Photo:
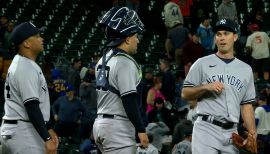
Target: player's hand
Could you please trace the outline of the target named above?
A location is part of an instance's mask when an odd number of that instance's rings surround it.
[[[141,147],[144,148],[148,148],[148,146],[149,142],[148,137],[146,133],[138,133],[138,136],[140,140]]]
[[[45,146],[46,154],[57,154],[57,144],[52,140],[54,139],[51,139],[45,142]]]
[[[48,131],[52,139],[56,144],[57,149],[59,145],[59,143],[58,134],[57,136],[56,132],[52,129],[49,129]]]
[[[216,81],[215,82],[208,84],[206,84],[208,91],[213,92],[215,92],[217,94],[223,93],[221,92],[225,89],[224,84],[220,83],[222,82]]]

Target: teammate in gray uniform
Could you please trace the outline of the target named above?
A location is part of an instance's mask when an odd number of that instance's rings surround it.
[[[142,76],[141,69],[134,59],[130,55],[137,53],[137,45],[139,42],[138,37],[138,33],[142,32],[144,27],[134,10],[130,10],[126,7],[112,7],[101,19],[100,24],[104,29],[105,34],[108,41],[107,47],[104,51],[104,55],[96,65],[96,74],[98,99],[97,100],[97,112],[98,116],[95,121],[93,128],[94,139],[102,153],[112,154],[116,153],[125,154],[133,154],[136,152],[135,131],[138,132],[138,136],[142,147],[146,148],[148,145],[148,138],[145,132],[145,128],[141,118],[137,103],[137,88]],[[105,86],[101,86],[100,82],[104,80],[103,76],[106,76],[105,80],[109,83]],[[102,70],[102,64],[106,65],[106,70]],[[106,75],[101,73],[106,71]]]
[[[192,154],[211,154],[226,153],[231,154],[238,153],[238,150],[232,144],[230,139],[233,132],[237,132],[237,123],[239,122],[240,110],[245,126],[248,131],[248,138],[256,140],[256,132],[254,114],[252,104],[255,100],[255,94],[253,74],[251,67],[233,56],[233,47],[234,43],[237,39],[237,24],[229,19],[221,19],[212,30],[215,32],[215,42],[218,49],[217,53],[198,59],[192,66],[184,82],[184,87],[182,91],[182,97],[186,100],[198,100],[197,112],[198,117],[194,124],[192,139]],[[249,139],[246,144],[251,144]]]
[[[5,111],[1,128],[1,141],[3,145],[4,151],[3,153],[18,154],[44,154],[45,152],[48,154],[55,154],[58,146],[58,138],[55,132],[46,124],[49,120],[50,112],[50,107],[49,96],[46,81],[40,68],[35,61],[39,53],[43,51],[43,39],[40,35],[40,29],[36,28],[31,22],[25,22],[18,25],[11,34],[11,38],[13,42],[17,47],[18,53],[14,58],[8,70],[5,86],[5,103],[4,107]]]

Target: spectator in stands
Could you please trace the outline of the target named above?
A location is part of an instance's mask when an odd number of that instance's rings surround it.
[[[251,24],[257,24],[259,28],[260,31],[265,31],[269,30],[268,24],[267,26],[264,20],[263,15],[264,15],[262,11],[258,11],[255,13],[255,17],[251,18]]]
[[[183,87],[183,83],[185,78],[185,72],[183,70],[179,70],[181,71],[176,72],[175,76],[176,80],[174,81],[176,81],[175,92],[175,106],[177,106],[177,111],[181,111],[180,112],[184,111],[187,107],[187,105],[188,105],[186,101],[181,98],[181,92]],[[182,115],[180,115],[183,117],[186,117]],[[184,112],[183,114],[185,114]]]
[[[155,137],[151,134],[146,134],[148,135],[149,143],[148,148],[144,148],[140,147],[137,148],[136,154],[159,154],[159,152],[157,148],[152,144],[153,142],[153,138]]]
[[[154,85],[153,80],[153,69],[151,67],[147,67],[144,72],[144,75],[141,82],[142,90],[142,107],[141,107],[144,112],[146,112],[147,106],[147,98],[148,92],[153,85]]]
[[[165,100],[165,98],[163,94],[162,94],[160,90],[162,86],[162,77],[159,75],[158,75],[154,77],[153,82],[154,83],[152,87],[149,90],[147,94],[147,100],[146,98],[147,104],[147,108],[146,112],[148,113],[152,110],[154,109],[155,99],[157,98],[161,98],[164,102]]]
[[[167,2],[164,7],[164,11],[165,27],[166,25],[167,29],[171,29],[173,27],[177,24],[184,24],[183,18],[179,5],[176,4],[174,0],[167,0]]]
[[[190,121],[184,121],[182,127],[182,129],[180,131],[182,132],[183,136],[184,139],[180,142],[175,145],[172,151],[172,154],[189,154],[193,153],[191,151],[192,133],[193,125]]]
[[[95,75],[95,67],[97,62],[93,62],[89,64],[88,65],[89,72],[88,76],[89,74],[89,78],[93,84],[94,83],[95,83],[96,78]],[[97,58],[98,60],[100,59],[98,58]]]
[[[199,26],[201,22],[201,20],[204,16],[208,16],[209,14],[209,10],[213,8],[209,7],[209,1],[207,0],[193,0],[193,5],[191,7],[191,30],[189,31],[194,32],[195,32]]]
[[[53,69],[52,70],[52,89],[54,92],[56,96],[55,95],[56,99],[53,101],[51,102],[54,102],[58,97],[62,96],[65,96],[66,94],[67,81],[64,79],[60,73],[61,72],[57,69],[55,68]]]
[[[74,88],[71,84],[67,86],[67,91],[66,96],[62,96],[57,99],[54,103],[52,107],[54,118],[56,122],[55,126],[55,130],[60,137],[70,137],[70,135],[75,143],[79,143],[80,139],[80,130],[81,118],[85,111],[83,106],[81,102],[75,97],[74,93],[75,93]]]
[[[162,82],[161,93],[165,96],[165,100],[171,102],[169,103],[174,103],[174,98],[175,96],[173,92],[174,92],[175,88],[175,80],[174,76],[171,71],[170,68],[170,63],[168,59],[161,59],[160,62],[160,69],[162,76]]]
[[[182,61],[184,66],[185,76],[186,76],[191,66],[195,61],[203,56],[204,50],[203,46],[199,43],[199,38],[196,33],[192,35],[192,40],[188,41],[183,47],[183,52]]]
[[[97,97],[95,84],[92,81],[93,79],[89,70],[85,75],[80,86],[80,94],[81,102],[85,105],[87,106],[86,109],[93,110],[96,112],[96,101]]]
[[[267,99],[267,96],[266,91],[263,93],[259,94],[258,98],[258,102],[259,106],[255,109],[255,118],[257,129],[257,139],[259,144],[258,145],[258,153],[261,154],[265,154],[270,152],[269,142],[270,140],[269,136],[270,130],[270,120],[269,122],[270,116],[270,108],[269,95]]]
[[[83,116],[82,125],[82,133],[83,138],[87,138],[89,137],[89,133],[92,129],[92,127],[94,123],[94,121],[97,116],[97,94],[95,85],[92,83],[92,79],[89,70],[85,75],[80,86],[80,95],[81,101],[84,107],[85,111],[85,115]]]
[[[215,48],[214,39],[214,33],[212,32],[212,28],[210,24],[210,21],[209,16],[203,16],[201,19],[201,23],[197,30],[197,32],[196,32],[200,40],[201,45],[203,46],[205,50],[204,51],[203,55],[206,56],[214,53],[214,46]]]
[[[54,69],[51,70],[51,80],[49,81],[47,81],[49,94],[51,106],[53,106],[53,103],[61,96],[65,96],[66,94],[66,90],[67,84],[65,79],[62,79],[64,78],[60,76],[60,72],[59,70],[54,68]],[[51,109],[50,116],[50,120],[54,125],[55,121],[54,116],[52,111]]]
[[[235,3],[232,2],[232,0],[223,0],[221,4],[219,5],[218,10],[218,16],[219,20],[224,19],[230,19],[236,22],[238,21],[237,12],[236,6]]]
[[[184,44],[188,41],[191,36],[188,29],[184,27],[182,23],[175,23],[169,31],[168,30],[167,37],[165,43],[165,47],[166,53],[169,59],[172,60],[176,60],[174,61],[178,64],[181,64],[182,49]]]
[[[75,96],[78,96],[79,95],[79,91],[81,80],[79,70],[80,72],[81,64],[81,60],[78,58],[72,58],[71,61],[71,67],[69,69],[67,79],[68,84],[72,85],[75,89]]]
[[[6,31],[4,35],[3,45],[3,49],[7,51],[11,51],[9,50],[12,49],[12,47],[11,34],[14,28],[14,23],[10,21],[9,21],[7,25]]]
[[[157,148],[160,153],[162,149],[162,140],[164,136],[165,136],[168,131],[169,133],[169,127],[163,122],[157,119],[153,119],[155,120],[151,122],[147,125],[146,130],[147,134],[152,134],[154,136],[152,144]]]
[[[0,47],[2,47],[3,46],[4,38],[5,33],[7,29],[8,20],[7,16],[3,15],[0,17]]]
[[[172,133],[173,128],[173,124],[170,110],[169,110],[165,107],[164,100],[160,98],[156,98],[155,101],[154,105],[154,109],[150,111],[148,115],[148,119],[149,123],[155,122],[157,121],[161,121],[165,123],[170,129]]]
[[[190,8],[193,4],[193,0],[171,0],[174,2],[178,4],[180,8],[183,18],[184,16],[184,21],[185,27],[191,28],[190,26],[190,22],[191,18],[190,20],[191,11],[190,13],[191,9]]]
[[[80,78],[82,81],[84,77],[88,71],[89,71],[87,67],[82,67],[80,71]]]
[[[188,120],[184,120],[186,119],[182,120],[175,126],[173,133],[171,147],[173,148],[179,143],[185,139],[185,136],[189,135],[191,132],[189,131],[193,129],[193,127],[192,122]]]
[[[249,27],[252,32],[253,33],[249,36],[248,37],[246,45],[246,49],[248,53],[250,53],[253,59],[253,61],[252,65],[253,65],[254,76],[255,82],[258,78],[258,74],[259,72],[263,72],[263,78],[265,81],[269,81],[269,55],[270,39],[266,33],[261,31],[259,31],[259,28],[257,24],[253,24],[249,26]]]

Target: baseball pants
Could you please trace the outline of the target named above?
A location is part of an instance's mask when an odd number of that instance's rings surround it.
[[[208,122],[201,120],[203,119],[199,116],[195,122],[194,124],[192,138],[192,154],[237,154],[239,153],[237,148],[233,146],[233,145],[230,138],[233,132],[237,132],[237,127],[233,127],[233,128],[227,130]]]
[[[135,131],[135,129],[131,122],[127,119],[123,119],[123,117],[121,120],[116,118],[113,119],[107,118],[98,117],[95,121],[93,128],[93,133],[95,141],[99,148],[103,154],[135,154],[136,152]]]
[[[20,121],[18,119],[17,124],[8,124],[2,123],[1,129],[0,132],[1,136],[0,138],[2,145],[2,153],[5,154],[44,154],[45,152],[45,146],[44,142],[37,132],[32,124],[33,123]]]

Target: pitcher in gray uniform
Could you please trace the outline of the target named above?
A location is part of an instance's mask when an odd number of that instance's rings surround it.
[[[8,70],[5,85],[5,106],[4,104],[5,113],[0,131],[1,137],[1,142],[3,146],[3,153],[8,154],[44,154],[45,152],[48,154],[56,154],[58,143],[58,138],[56,134],[49,125],[50,107],[49,96],[46,81],[40,68],[35,61],[39,53],[43,51],[43,39],[40,35],[40,29],[36,28],[31,22],[24,22],[15,27],[15,28],[11,35],[11,39],[16,46],[19,53],[14,58]]]
[[[97,103],[97,112],[98,116],[94,122],[93,131],[94,139],[102,153],[109,154],[135,154],[136,150],[135,132],[137,132],[142,147],[145,148],[148,146],[148,138],[145,132],[145,127],[141,118],[137,103],[137,87],[140,82],[142,75],[140,67],[131,56],[137,52],[137,44],[139,43],[138,36],[143,30],[143,24],[140,20],[135,11],[130,10],[126,7],[112,7],[101,19],[100,24],[103,28],[105,34],[108,41],[107,45],[103,51],[103,56],[96,65],[96,83],[98,96]]]
[[[233,132],[237,132],[237,125],[239,121],[241,111],[242,116],[245,126],[248,131],[248,136],[256,141],[256,132],[254,114],[252,104],[255,100],[255,92],[253,75],[251,67],[238,59],[234,55],[233,47],[234,43],[237,39],[237,24],[229,19],[221,19],[213,29],[215,36],[215,42],[218,49],[217,53],[198,59],[192,66],[184,82],[184,87],[182,91],[182,97],[186,100],[198,100],[197,107],[197,111],[198,117],[194,124],[192,139],[192,154],[213,154],[224,153],[231,154],[238,153],[238,149],[234,147],[230,139]],[[250,144],[248,141],[246,144]]]

